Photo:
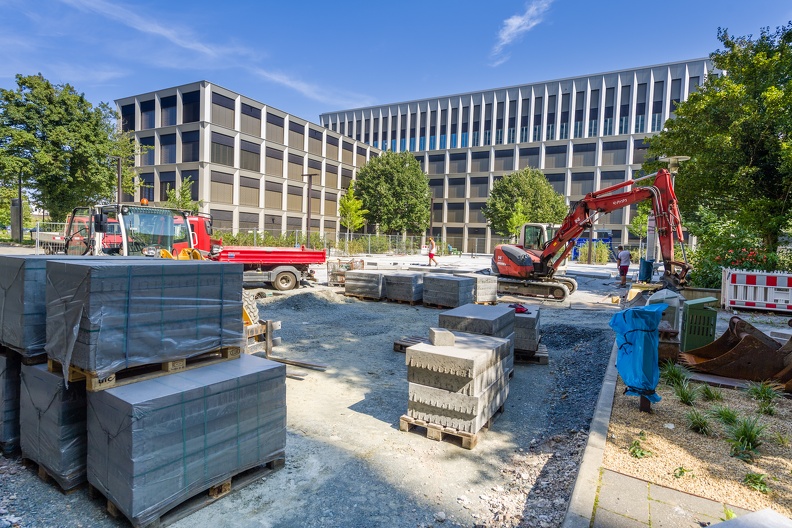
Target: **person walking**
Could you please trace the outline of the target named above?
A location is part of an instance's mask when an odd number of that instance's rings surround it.
[[[623,246],[618,246],[617,262],[618,270],[619,268],[620,282],[619,287],[622,288],[626,287],[626,279],[630,264],[631,260],[631,255],[629,251],[625,250]]]
[[[431,267],[433,261],[436,267],[440,264],[435,260],[436,244],[433,237],[429,237],[429,248],[428,252],[429,260],[429,266]]]

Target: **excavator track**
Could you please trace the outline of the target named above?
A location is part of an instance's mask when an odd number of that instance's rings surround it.
[[[577,286],[573,279],[568,279],[564,278],[564,282],[559,281],[557,278],[546,281],[532,281],[508,278],[506,277],[498,277],[498,293],[526,296],[561,302],[567,299],[570,294],[570,290],[568,286],[565,282],[572,281],[575,287]]]

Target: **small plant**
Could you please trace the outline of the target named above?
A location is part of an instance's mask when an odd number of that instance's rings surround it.
[[[758,473],[749,472],[745,476],[741,482],[750,488],[765,494],[769,493],[769,489],[765,481],[766,475]]]
[[[725,506],[723,507],[724,515],[721,519],[721,521],[725,521],[730,520],[736,518],[736,515],[733,510],[729,509],[729,508]]]
[[[696,476],[692,474],[692,470],[687,469],[682,466],[675,468],[673,475],[676,478],[681,478],[689,473],[691,477],[692,477]]]
[[[719,388],[713,387],[709,385],[705,385],[701,391],[702,397],[706,401],[723,401],[723,397],[722,390]]]
[[[645,450],[641,447],[641,442],[638,438],[631,443],[629,450],[629,454],[635,458],[646,458],[652,455],[651,451]]]
[[[774,401],[766,401],[760,400],[758,405],[758,409],[757,409],[760,414],[771,416],[775,415],[776,406]]]
[[[713,432],[710,424],[703,412],[694,409],[686,414],[686,417],[689,429],[706,436],[710,436]]]
[[[710,413],[717,419],[722,423],[727,426],[734,425],[737,421],[739,417],[738,412],[731,408],[727,406],[723,405],[719,405],[710,409]]]
[[[777,383],[769,381],[763,381],[759,382],[749,382],[746,391],[752,398],[760,402],[771,402],[783,395],[782,387]]]
[[[727,440],[731,446],[731,456],[738,458],[744,461],[752,461],[758,454],[757,448],[762,445],[762,441],[763,435],[766,425],[759,423],[757,416],[753,418],[744,418],[738,421],[732,426],[728,430]]]
[[[788,446],[790,443],[790,437],[781,433],[781,432],[776,431],[773,436],[773,439],[777,445],[784,447]]]
[[[675,386],[687,380],[691,377],[691,373],[689,369],[681,365],[676,364],[671,361],[665,361],[660,369],[660,377],[668,386]]]
[[[685,380],[674,386],[674,391],[680,402],[691,407],[700,394],[701,388],[699,385],[690,384],[688,380]]]

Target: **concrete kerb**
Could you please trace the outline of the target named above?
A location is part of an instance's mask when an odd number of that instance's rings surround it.
[[[593,516],[602,463],[612,409],[617,377],[616,361],[617,353],[617,346],[615,340],[590,427],[589,436],[573,491],[562,526],[564,528],[589,528]]]

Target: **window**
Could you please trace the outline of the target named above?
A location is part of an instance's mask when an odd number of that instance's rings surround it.
[[[594,191],[594,172],[585,172],[583,173],[573,173],[571,176],[570,196],[580,195],[584,195]]]
[[[570,109],[570,98],[571,98],[569,93],[565,93],[562,95],[561,106],[561,121],[559,127],[559,139],[564,140],[569,138],[569,131]]]
[[[634,140],[633,153],[633,164],[642,164],[646,159],[646,153],[648,149],[648,144],[644,143],[643,139]]]
[[[623,85],[621,88],[620,115],[619,120],[619,134],[629,134],[630,104],[631,87],[628,85]]]
[[[160,187],[159,200],[163,202],[168,200],[168,191],[175,188],[176,179],[176,175],[175,171],[170,171],[166,172],[160,172],[159,175]]]
[[[470,191],[469,198],[487,198],[489,194],[489,179],[486,177],[471,177],[470,180]]]
[[[444,153],[439,155],[430,155],[428,160],[427,171],[428,175],[437,175],[445,173],[445,157]]]
[[[215,209],[210,209],[210,213],[213,218],[213,227],[217,229],[229,229],[229,230],[233,228],[233,212]]]
[[[694,76],[689,78],[688,95],[692,93],[697,90],[700,85],[700,77],[698,76]]]
[[[596,162],[596,143],[588,143],[586,144],[573,144],[573,150],[572,167],[594,166]]]
[[[339,152],[338,145],[339,142],[337,138],[328,134],[326,141],[326,159],[337,161],[338,159]]]
[[[436,147],[436,129],[437,111],[431,111],[430,115],[429,130],[430,130],[429,137],[429,149],[433,151]]]
[[[466,173],[467,157],[466,153],[453,153],[449,155],[449,174],[458,173]]]
[[[317,216],[320,212],[321,204],[321,191],[316,189],[310,189],[310,203],[311,211],[316,213]]]
[[[614,135],[614,128],[613,124],[614,118],[615,88],[611,87],[606,89],[605,102],[603,121],[603,136]]]
[[[261,169],[260,165],[261,159],[260,155],[261,151],[261,144],[240,140],[240,167],[243,169],[259,172]]]
[[[545,149],[545,168],[562,168],[566,167],[566,159],[567,149],[566,145],[558,145],[556,146],[547,146]]]
[[[155,153],[154,149],[155,143],[155,139],[153,135],[149,137],[141,137],[139,141],[141,149],[140,160],[140,166],[149,166],[155,164]]]
[[[154,173],[143,173],[138,175],[140,186],[140,199],[146,199],[153,203],[154,199]]]
[[[496,133],[495,144],[503,144],[504,128],[504,121],[505,103],[500,101],[497,105],[496,117],[496,121],[495,125]]]
[[[458,108],[453,108],[451,115],[451,128],[450,133],[451,139],[450,144],[450,148],[457,148],[457,143],[458,135],[457,137],[458,123],[458,115],[459,113]]]
[[[533,147],[529,148],[519,148],[519,165],[520,169],[528,167],[539,168],[540,164],[540,147]]]
[[[134,103],[127,105],[123,105],[121,108],[122,130],[124,132],[131,131],[135,131],[135,104]]]
[[[356,156],[356,164],[358,167],[362,167],[366,162],[366,150],[364,147],[358,146],[356,150],[357,155]]]
[[[259,213],[254,213],[240,212],[239,215],[239,226],[238,226],[240,230],[258,230],[259,226]]]
[[[303,165],[303,156],[298,154],[294,154],[290,153],[288,156],[288,162],[287,177],[291,180],[302,181],[303,179],[302,175],[304,174]]]
[[[520,142],[528,142],[529,140],[528,134],[529,124],[530,100],[526,98],[527,99],[522,99],[522,108],[520,122]]]
[[[190,185],[191,200],[195,201],[199,200],[200,191],[199,178],[199,174],[198,170],[181,170],[181,186]]]
[[[241,176],[240,178],[239,201],[240,205],[259,207],[259,198],[260,180],[257,178],[253,178]]]
[[[579,138],[583,137],[583,123],[584,115],[585,93],[582,91],[577,91],[575,98],[575,110],[574,119],[573,138]]]
[[[234,129],[235,125],[235,100],[218,93],[212,93],[212,123],[231,129]]]
[[[338,211],[338,206],[337,204],[338,198],[337,194],[333,193],[325,192],[324,207],[325,207],[324,212],[325,215],[336,216]],[[326,225],[329,222],[325,221]]]
[[[347,164],[352,165],[353,161],[353,146],[351,143],[344,141],[342,144],[342,161]]]
[[[265,153],[266,153],[265,166],[265,173],[271,175],[281,177],[283,176],[283,161],[284,155],[282,151],[267,146]]]
[[[555,140],[556,103],[557,99],[555,94],[548,97],[548,109],[547,118],[546,133],[545,140]]]
[[[627,141],[615,141],[611,142],[603,142],[602,149],[602,165],[621,165],[626,164],[627,145]]]
[[[465,220],[464,215],[464,203],[447,203],[447,223],[464,223]]]
[[[656,81],[654,84],[654,88],[652,110],[652,120],[651,131],[656,132],[660,131],[663,121],[663,111],[664,81]]]
[[[160,98],[161,114],[161,127],[176,125],[176,95],[171,96]]]
[[[440,137],[440,149],[446,149],[447,127],[447,123],[448,113],[447,109],[441,111]]]
[[[598,135],[599,117],[599,90],[591,90],[588,130],[589,138]]]
[[[176,163],[176,133],[172,134],[160,135],[160,164],[171,164]]]
[[[479,146],[480,119],[480,115],[481,109],[480,105],[475,105],[473,113],[473,120],[472,141],[471,146]]]
[[[430,193],[432,198],[442,200],[444,197],[444,178],[439,178],[437,179],[430,179],[429,181]]]
[[[148,101],[140,101],[141,121],[141,130],[151,129],[155,128],[155,102],[153,99]]]
[[[534,104],[533,131],[532,129],[532,141],[535,142],[541,141],[541,133],[542,113],[543,97],[536,97]]]
[[[325,186],[329,188],[338,188],[338,167],[330,164],[326,164],[325,173]]]
[[[483,130],[484,138],[484,145],[491,145],[492,116],[492,105],[493,104],[489,103],[485,105],[485,111],[484,132]]]
[[[681,87],[682,79],[672,79],[671,90],[671,102],[670,111],[673,116],[674,113],[677,106],[681,101]]]
[[[421,169],[421,170],[425,172],[424,168],[425,166],[425,160],[423,155],[418,155],[416,156],[415,157],[416,161],[418,162]]]
[[[461,129],[460,147],[464,148],[468,146],[468,141],[469,119],[469,107],[465,106],[462,110],[462,131]]]
[[[282,144],[284,143],[284,118],[267,112],[266,133],[266,138],[270,141]]]
[[[647,96],[647,83],[638,84],[636,96],[636,107],[635,124],[634,133],[645,133],[645,120]]]
[[[341,170],[341,187],[343,190],[347,190],[352,181],[353,177],[353,173],[351,169],[343,168]]]
[[[508,150],[496,150],[494,158],[494,171],[510,171],[514,169],[514,151],[510,149]]]
[[[212,132],[211,157],[212,162],[225,165],[232,166],[234,165],[234,138],[216,132]]]
[[[280,183],[265,181],[265,207],[272,209],[281,210],[283,206],[282,202],[283,198],[283,185]],[[268,226],[273,222],[267,221]],[[278,231],[280,231],[280,227],[278,225]]]
[[[289,145],[292,149],[305,150],[305,125],[300,123],[294,122],[293,121],[289,123]]]
[[[483,152],[475,152],[471,153],[471,173],[480,172],[489,172],[489,151],[485,151]]]
[[[190,162],[199,161],[199,147],[200,131],[188,131],[181,133],[182,143],[182,162]]]
[[[317,130],[313,128],[309,127],[308,132],[308,151],[312,154],[322,156],[322,150],[323,134],[321,130]]]
[[[444,205],[442,201],[436,202],[432,205],[432,221],[436,223],[443,223],[443,207]]]
[[[448,178],[448,199],[457,198],[465,198],[466,186],[464,177],[460,178]]]
[[[195,91],[182,94],[182,122],[185,123],[196,122],[200,120],[200,91]]]
[[[302,211],[303,195],[303,188],[295,186],[289,185],[287,187],[287,211]]]
[[[281,232],[282,226],[282,218],[278,215],[271,215],[265,214],[264,217],[265,223],[264,230],[274,236],[278,236]],[[277,208],[280,209],[280,206]]]
[[[210,198],[212,202],[233,204],[233,189],[234,175],[217,171],[211,171],[211,191]]]
[[[546,174],[545,177],[551,185],[557,194],[564,196],[566,195],[565,188],[565,174],[562,173],[558,174]]]
[[[261,120],[262,110],[254,107],[245,103],[241,103],[241,129],[243,133],[258,137],[261,137]]]

